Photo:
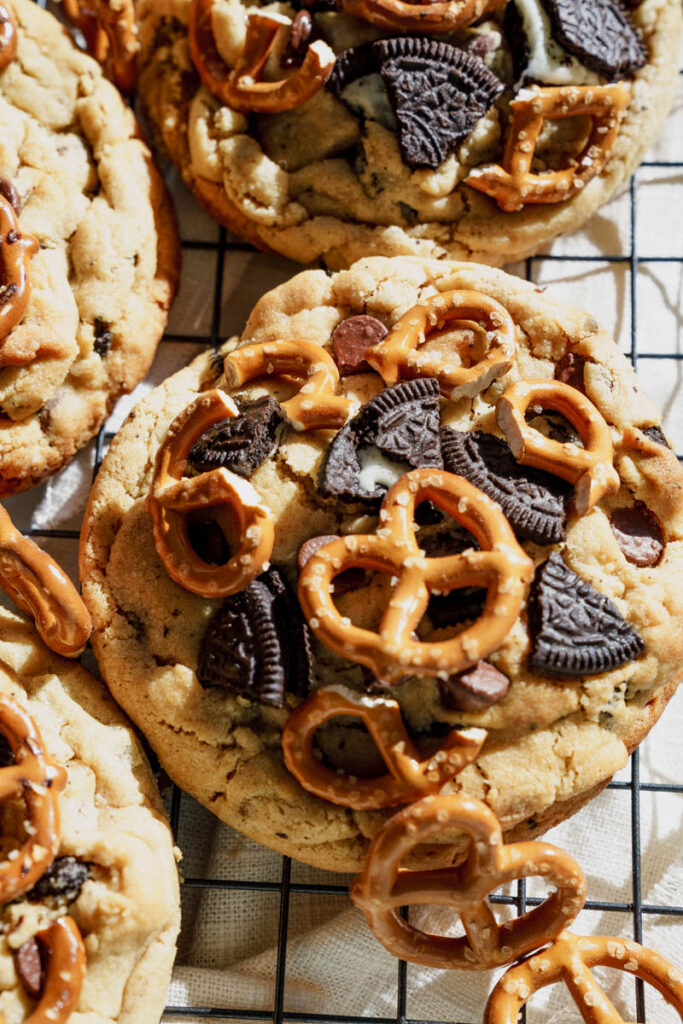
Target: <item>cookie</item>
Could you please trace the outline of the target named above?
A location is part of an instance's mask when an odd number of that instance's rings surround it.
[[[159,147],[169,155],[200,202],[220,222],[257,247],[306,263],[320,262],[337,270],[366,255],[472,259],[498,266],[546,250],[553,238],[582,226],[638,166],[671,105],[677,78],[681,14],[679,0],[644,0],[624,6],[620,0],[489,0],[483,3],[390,4],[389,0],[339,0],[338,4],[279,5],[277,11],[258,12],[240,0],[178,0],[171,11],[162,0],[142,0],[137,6],[141,44],[139,92]]]
[[[223,344],[224,370],[207,352],[141,400],[113,442],[92,489],[81,538],[80,564],[84,599],[93,617],[93,649],[111,691],[144,732],[171,777],[232,826],[274,849],[328,869],[355,871],[388,811],[366,779],[386,771],[370,737],[345,711],[316,729],[308,765],[370,801],[351,808],[307,789],[283,762],[282,737],[294,712],[313,723],[320,694],[357,715],[389,714],[442,785],[449,776],[445,743],[472,743],[470,730],[487,730],[482,751],[450,784],[488,802],[510,836],[530,836],[567,816],[603,787],[658,718],[681,676],[683,603],[679,584],[683,529],[683,473],[673,452],[659,441],[660,419],[626,361],[592,317],[536,291],[533,285],[484,266],[435,260],[368,258],[337,274],[307,270],[259,299],[241,335]],[[246,479],[217,468],[198,475],[182,461],[198,437],[211,438],[214,419],[237,418],[245,404],[267,398],[290,410],[292,402],[316,424],[330,409],[337,418],[334,429],[295,429],[285,415],[276,449]],[[564,566],[576,650],[619,644],[620,657],[607,664],[579,658],[569,667],[535,657],[540,638],[552,647],[553,615],[545,578],[551,566]],[[175,494],[225,533],[221,566],[203,564],[183,533],[183,520],[153,484],[170,457],[175,458]],[[369,370],[347,374],[329,360],[337,326],[361,314],[379,319],[388,333],[365,352]],[[447,444],[434,445],[448,432],[473,440],[477,452],[505,451],[493,468],[497,488],[449,469]],[[290,362],[288,378],[263,369],[259,346],[267,344],[272,361],[291,340],[321,346],[319,358]],[[327,479],[357,482],[357,467],[369,450],[374,436],[372,501],[351,488],[325,486]],[[656,561],[651,529],[636,562],[624,537],[642,532],[644,509],[662,533]],[[513,428],[523,403],[519,389],[533,387],[531,413],[521,452]],[[583,391],[555,378],[570,354],[581,361]],[[285,580],[289,610],[278,614],[273,579]],[[190,568],[179,586],[168,573],[174,559]],[[531,614],[541,580],[541,632]],[[526,460],[539,448],[546,460],[540,470]],[[243,504],[233,505],[232,490],[248,485]],[[394,784],[374,788],[400,803]],[[266,517],[254,528],[253,502]],[[424,858],[452,856],[449,846]]]
[[[0,313],[0,495],[27,488],[62,467],[98,430],[118,396],[131,390],[145,375],[165,326],[178,275],[179,247],[171,202],[130,108],[103,75],[98,64],[77,49],[59,22],[30,0],[10,0],[6,7],[15,31],[16,53],[0,73],[0,112],[4,142],[0,161],[3,283],[3,301]],[[14,309],[18,314],[11,323],[5,314]],[[21,280],[9,281],[21,270]]]
[[[35,829],[27,863],[12,879],[12,866],[24,864],[28,839],[21,825],[26,813],[19,798],[4,800],[1,806],[3,829],[3,861],[0,867],[1,914],[0,955],[4,980],[0,997],[0,1013],[5,1021],[57,1019],[57,1006],[65,1016],[121,1024],[151,1024],[161,1019],[179,928],[179,891],[173,841],[150,767],[134,734],[104,687],[79,665],[50,653],[27,622],[0,608],[0,724],[2,755],[0,772],[12,772],[15,750],[24,770],[36,784],[28,815]],[[56,977],[54,963],[61,964],[61,973]]]

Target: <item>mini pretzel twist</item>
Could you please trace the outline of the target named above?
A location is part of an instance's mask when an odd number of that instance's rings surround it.
[[[156,457],[154,476],[146,504],[152,520],[156,550],[171,578],[186,589],[206,597],[223,597],[236,593],[267,568],[274,541],[274,528],[271,514],[251,484],[225,468],[218,468],[194,477],[184,477],[189,451],[204,431],[220,420],[239,414],[231,399],[216,389],[200,396],[173,420]],[[218,506],[226,506],[235,517],[241,541],[238,550],[223,566],[205,562],[192,547],[188,535],[187,514],[196,510],[205,510]]]
[[[604,86],[570,86],[538,88],[511,102],[512,117],[502,166],[495,163],[472,169],[465,183],[492,197],[505,212],[520,211],[527,204],[545,204],[563,202],[583,189],[589,181],[600,173],[613,148],[624,112],[630,101],[630,92],[625,84]],[[545,121],[562,119],[581,115],[592,115],[592,128],[583,149],[568,168],[537,174],[530,172],[537,143]]]
[[[13,329],[20,321],[25,311],[30,294],[30,260],[39,250],[39,242],[31,236],[24,236],[20,233],[16,213],[10,202],[4,196],[0,197],[0,355],[5,355],[2,351],[3,344]]]
[[[393,385],[403,378],[432,377],[437,379],[444,397],[455,400],[463,396],[473,397],[486,389],[493,381],[507,372],[512,366],[517,349],[515,326],[510,315],[504,307],[494,299],[475,291],[448,291],[434,296],[408,310],[384,339],[367,351],[365,358],[380,374],[387,384]],[[440,331],[452,321],[475,321],[484,325],[489,338],[489,349],[484,359],[469,367],[446,363],[443,354],[419,350],[432,333]]]
[[[255,11],[248,16],[244,49],[234,69],[230,69],[221,57],[217,47],[211,21],[214,0],[192,0],[188,29],[191,56],[203,84],[222,103],[237,111],[270,113],[286,111],[302,105],[320,90],[331,73],[335,60],[334,51],[321,40],[314,41],[308,47],[302,66],[285,79],[273,82],[262,82],[261,77],[279,30],[290,21],[282,16],[271,12]]]
[[[79,928],[69,915],[56,920],[47,928],[37,933],[35,937],[45,949],[47,961],[46,975],[41,998],[30,1016],[26,1019],[26,1024],[66,1024],[77,1005],[84,979],[86,966],[85,948]]]
[[[486,736],[485,729],[453,730],[438,753],[422,761],[406,730],[398,702],[386,698],[360,695],[341,687],[320,688],[292,713],[283,730],[282,742],[285,764],[290,772],[306,790],[330,802],[360,810],[378,809],[411,802],[440,789],[477,756]],[[340,715],[356,717],[364,722],[389,770],[387,774],[374,778],[356,778],[328,768],[315,757],[313,746],[315,732],[322,724]]]
[[[339,371],[331,355],[319,345],[306,341],[275,341],[238,348],[225,357],[224,368],[227,381],[230,386],[237,387],[258,377],[285,374],[304,381],[297,394],[281,404],[282,413],[296,431],[342,428],[349,415],[352,405],[346,398],[334,394],[339,382]]]
[[[370,667],[377,677],[391,685],[407,675],[447,677],[484,658],[501,644],[519,615],[525,586],[533,575],[533,562],[521,548],[499,506],[465,479],[441,470],[425,468],[406,473],[386,494],[380,512],[380,527],[375,535],[348,535],[327,544],[308,560],[298,579],[300,604],[316,637],[338,654]],[[332,580],[351,566],[377,570],[397,578],[377,633],[354,625],[340,615],[330,593]],[[478,621],[453,638],[435,642],[420,642],[413,634],[425,611],[432,591],[442,593],[474,584],[489,590],[484,610]],[[415,506],[429,499],[473,534],[482,548],[449,556],[427,559],[417,545],[414,528]]]
[[[82,32],[89,52],[109,73],[113,81],[122,92],[129,94],[134,91],[137,79],[137,55],[140,47],[133,0],[64,0],[64,7],[67,15],[74,25]]]
[[[603,496],[616,493],[620,486],[620,479],[613,465],[613,445],[608,425],[599,411],[588,398],[576,389],[559,381],[543,380],[517,381],[508,387],[497,405],[497,419],[518,462],[548,471],[575,485],[574,503],[578,515],[585,515]],[[562,443],[546,437],[526,423],[525,414],[529,406],[556,410],[571,423],[580,435],[585,447],[581,448],[571,443]]]
[[[503,846],[501,827],[493,812],[482,802],[458,793],[427,797],[392,816],[370,845],[363,872],[353,882],[350,892],[352,900],[364,913],[373,934],[391,954],[409,961],[443,969],[489,969],[511,962],[524,953],[547,943],[578,915],[585,900],[585,879],[579,866],[566,852],[544,842],[525,842]],[[557,889],[544,902],[527,913],[499,926],[486,897],[494,890],[510,881],[531,876],[541,876]],[[418,845],[435,839],[451,828],[463,830],[471,839],[467,859],[457,867],[413,871],[399,868],[402,860]],[[466,935],[456,938],[425,933],[399,916],[400,907],[419,904],[449,906],[459,913]]]
[[[549,948],[540,951],[507,971],[492,990],[484,1015],[484,1024],[516,1024],[521,1009],[537,990],[561,981],[567,986],[585,1024],[623,1024],[623,1019],[592,975],[591,968],[598,966],[614,968],[640,978],[655,987],[674,1008],[683,1021],[683,974],[654,951],[629,940],[606,936],[582,937],[564,930]]]
[[[16,764],[0,769],[0,801],[20,795],[26,803],[28,814],[27,830],[28,838],[12,857],[0,862],[0,903],[9,902],[31,889],[54,860],[59,848],[59,818],[58,797],[66,782],[66,773],[63,767],[53,762],[46,752],[42,738],[31,716],[13,699],[6,695],[0,695],[0,731],[10,744]]]
[[[507,0],[431,0],[411,3],[406,0],[341,0],[341,9],[343,13],[357,17],[388,31],[400,33],[424,32],[429,33],[441,33],[450,32],[468,25],[488,12],[503,5]]]
[[[0,586],[14,601],[20,609],[33,617],[40,636],[50,649],[62,655],[72,657],[80,654],[87,642],[92,628],[90,616],[81,598],[71,581],[55,561],[31,540],[23,536],[14,526],[5,509],[0,504]]]
[[[4,70],[12,61],[16,55],[17,47],[17,33],[15,25],[8,9],[4,4],[0,4],[0,71]]]

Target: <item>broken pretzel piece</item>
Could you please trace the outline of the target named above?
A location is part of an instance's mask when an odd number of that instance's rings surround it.
[[[63,916],[36,934],[35,938],[44,951],[46,966],[40,999],[30,1016],[26,1020],[26,1024],[67,1024],[77,1006],[86,972],[86,958],[85,947],[79,928],[71,916]]]
[[[139,49],[138,31],[136,22],[133,0],[64,0],[65,12],[72,23],[82,32],[88,51],[104,68],[116,86],[126,95],[134,91],[137,79],[137,56]]]
[[[408,2],[408,0],[341,0],[341,9],[343,13],[360,18],[371,24],[388,31],[403,34],[420,32],[440,34],[463,28],[480,18],[486,13],[504,5],[507,0],[433,0],[426,2]]]

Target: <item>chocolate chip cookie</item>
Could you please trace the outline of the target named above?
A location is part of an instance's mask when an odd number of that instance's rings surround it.
[[[86,1019],[119,1024],[152,1024],[160,1019],[170,977],[179,925],[179,889],[173,842],[150,767],[129,725],[103,686],[81,667],[49,652],[28,623],[0,608],[0,778],[2,786],[2,851],[0,855],[0,960],[3,972],[0,1013],[5,1021]]]
[[[137,7],[141,48],[140,94],[160,146],[168,153],[199,200],[217,220],[257,246],[303,262],[319,261],[336,270],[366,255],[444,257],[501,265],[541,251],[555,237],[580,227],[638,166],[671,105],[676,82],[681,13],[677,0],[509,0],[437,0],[429,4],[387,0],[293,0],[263,9],[234,0],[141,0]]]
[[[164,328],[178,273],[179,247],[171,203],[132,112],[92,59],[79,51],[58,21],[30,0],[10,0],[3,8],[4,41],[0,53],[0,111],[4,141],[0,163],[0,262],[2,266],[0,328],[0,495],[29,487],[64,465],[97,430],[119,395],[132,389],[147,371]]]
[[[341,272],[305,271],[261,298],[240,335],[194,360],[139,403],[111,446],[93,487],[81,538],[82,593],[93,618],[93,648],[111,691],[145,733],[171,777],[228,823],[270,847],[329,869],[355,871],[390,808],[453,786],[486,801],[512,836],[533,836],[570,814],[604,786],[657,719],[681,677],[683,601],[679,585],[683,515],[683,473],[635,374],[594,318],[538,292],[531,284],[484,266],[440,260],[368,258]],[[450,845],[430,854],[451,857]]]

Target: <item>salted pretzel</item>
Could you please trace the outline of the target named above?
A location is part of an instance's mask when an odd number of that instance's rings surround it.
[[[0,586],[13,600],[21,610],[32,616],[40,636],[50,649],[64,656],[73,657],[81,653],[89,638],[92,626],[90,616],[80,596],[69,578],[55,561],[31,540],[20,533],[14,526],[6,510],[0,504]]]
[[[484,1014],[484,1024],[516,1024],[520,1012],[531,996],[541,988],[560,982],[565,982],[585,1024],[623,1024],[623,1019],[591,973],[591,968],[598,966],[614,968],[640,978],[655,987],[683,1021],[683,974],[654,951],[629,940],[606,936],[584,937],[563,931],[549,948],[541,950],[508,970],[492,990]]]
[[[613,465],[613,444],[608,425],[599,411],[589,399],[575,388],[559,381],[540,379],[519,381],[508,386],[497,405],[497,421],[506,436],[515,457],[519,463],[548,471],[575,485],[574,503],[578,515],[584,515],[604,496],[616,493],[620,486],[620,478]],[[565,417],[580,434],[584,449],[572,443],[562,443],[546,437],[526,422],[525,413],[530,406],[543,409],[553,409]]]
[[[66,782],[66,774],[63,767],[53,762],[46,752],[42,738],[32,717],[10,696],[3,693],[0,697],[0,733],[4,735],[11,747],[15,763],[0,770],[0,801],[21,795],[27,807],[27,838],[23,845],[0,864],[0,903],[9,902],[31,889],[51,864],[58,851],[60,839],[58,797]]]
[[[20,234],[16,212],[10,202],[4,197],[0,195],[0,301],[0,356],[4,357],[3,344],[12,330],[20,321],[25,311],[30,294],[30,261],[39,249],[39,243],[34,237]]]
[[[363,871],[351,885],[350,897],[363,912],[374,935],[391,954],[411,962],[436,968],[481,970],[501,966],[550,941],[579,914],[586,897],[585,879],[579,865],[564,851],[547,843],[533,841],[504,845],[500,824],[491,810],[483,802],[457,793],[427,797],[400,811],[388,821],[370,844]],[[486,897],[494,890],[514,880],[538,875],[557,888],[543,903],[523,915],[498,925]],[[400,867],[402,861],[415,847],[441,837],[445,829],[461,829],[471,838],[467,857],[459,866],[428,870],[407,870]],[[400,917],[399,908],[414,905],[440,905],[456,909],[466,932],[462,937],[448,937],[424,932]]]
[[[629,88],[621,83],[615,85],[543,87],[527,90],[510,104],[512,116],[502,165],[492,164],[474,168],[465,180],[467,185],[492,197],[503,211],[510,212],[521,210],[525,204],[546,204],[562,202],[581,191],[602,169],[612,150],[623,114],[631,99]],[[562,119],[589,114],[592,118],[592,126],[584,147],[567,168],[532,174],[531,167],[538,140],[545,121]]]
[[[483,729],[452,730],[439,752],[422,761],[406,730],[399,705],[396,701],[382,697],[357,694],[344,687],[333,686],[318,689],[291,714],[282,732],[282,747],[287,768],[306,790],[330,802],[360,810],[376,809],[409,803],[431,793],[435,793],[477,756],[486,737]],[[313,745],[316,730],[328,720],[342,715],[359,718],[365,724],[389,770],[384,776],[371,778],[357,778],[328,768],[316,758]]]
[[[267,568],[274,541],[274,531],[272,515],[250,483],[225,468],[217,468],[194,477],[183,477],[187,467],[187,457],[193,445],[208,428],[221,420],[238,415],[237,407],[229,397],[216,389],[200,396],[173,420],[157,453],[153,481],[147,500],[147,507],[152,520],[155,546],[161,560],[172,579],[188,590],[206,597],[224,597],[237,592]],[[193,548],[188,535],[187,513],[206,510],[223,505],[234,516],[240,536],[239,548],[224,566],[205,562]]]
[[[484,391],[493,381],[507,372],[511,368],[517,349],[515,326],[510,315],[504,307],[494,299],[475,290],[441,292],[414,306],[406,312],[383,340],[368,350],[364,358],[378,371],[387,384],[392,385],[404,378],[433,377],[437,379],[444,397],[454,400],[464,396],[472,397]],[[461,366],[444,360],[443,352],[433,353],[422,351],[420,346],[433,334],[441,331],[447,324],[473,321],[483,324],[490,340],[486,357],[469,367]]]
[[[411,3],[406,0],[341,0],[341,9],[343,13],[357,17],[385,30],[402,34],[411,32],[446,33],[465,27],[485,14],[504,4],[507,0],[431,0]]]
[[[302,65],[287,78],[277,81],[261,81],[264,67],[282,27],[291,24],[290,19],[272,12],[256,11],[248,15],[244,48],[234,69],[230,69],[221,57],[217,47],[211,20],[214,0],[192,0],[188,29],[190,52],[195,66],[204,85],[222,103],[237,111],[272,113],[290,110],[303,104],[320,90],[331,73],[335,62],[335,55],[329,46],[319,39],[309,45]]]
[[[282,412],[295,431],[342,428],[349,415],[352,406],[348,399],[335,394],[339,381],[339,371],[331,355],[323,347],[308,341],[285,341],[281,340],[246,346],[236,349],[225,357],[224,370],[228,386],[237,387],[258,377],[284,374],[304,381],[296,395],[280,404]]]
[[[299,597],[302,608],[317,638],[341,656],[368,666],[380,680],[392,685],[407,675],[448,677],[485,657],[501,644],[519,615],[525,586],[533,575],[533,563],[520,546],[499,506],[465,479],[441,470],[423,467],[402,476],[384,498],[380,512],[380,526],[375,535],[346,535],[326,545],[310,558],[299,576]],[[340,615],[330,593],[332,580],[346,570],[355,566],[390,574],[396,581],[377,633],[357,626]],[[421,643],[413,634],[426,609],[431,592],[446,593],[454,589],[474,585],[489,589],[484,610],[477,621],[452,639]],[[482,548],[443,557],[428,558],[419,550],[414,531],[415,506],[429,499],[473,534]]]
[[[84,979],[86,967],[85,947],[79,928],[69,915],[56,919],[49,927],[38,932],[35,937],[45,951],[47,964],[42,993],[38,1003],[31,1014],[26,1020],[26,1024],[66,1024],[77,1005]]]
[[[17,48],[17,34],[15,25],[8,9],[4,4],[0,4],[0,71],[7,67],[15,57]]]
[[[134,91],[137,79],[137,55],[140,47],[133,0],[63,0],[65,12],[74,25],[82,32],[88,51],[108,72],[113,81],[122,92],[129,94]]]

